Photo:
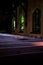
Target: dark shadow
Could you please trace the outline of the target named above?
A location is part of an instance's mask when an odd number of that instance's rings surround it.
[[[41,13],[40,9],[36,8],[37,9],[33,12],[32,19],[32,33],[35,34],[40,34],[41,32]]]

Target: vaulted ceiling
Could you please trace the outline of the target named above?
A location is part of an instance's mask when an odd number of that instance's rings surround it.
[[[0,9],[4,9],[2,10],[6,9],[10,9],[8,8],[12,7],[12,5],[13,3],[15,7],[22,3],[23,2],[27,1],[25,0],[1,0],[0,3]]]
[[[23,2],[26,2],[28,0],[0,0],[0,11],[4,12],[8,12],[12,10],[14,9],[12,8],[16,9],[18,5],[19,5]]]

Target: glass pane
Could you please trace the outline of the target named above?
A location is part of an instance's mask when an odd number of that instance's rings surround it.
[[[21,16],[20,19],[20,30],[23,31],[24,29],[24,20],[25,20],[24,16]]]
[[[40,33],[40,10],[38,9],[37,8],[33,14],[33,32],[35,32],[36,34],[36,32]]]
[[[15,19],[13,22],[14,29],[15,31],[16,24],[15,23]]]
[[[14,32],[16,27],[16,23],[15,19],[12,19],[12,28]]]

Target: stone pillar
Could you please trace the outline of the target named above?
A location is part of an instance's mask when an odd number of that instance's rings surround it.
[[[17,34],[19,31],[20,25],[19,21],[20,23],[19,18],[19,7],[17,7]]]
[[[43,38],[43,1],[41,4],[41,34]]]

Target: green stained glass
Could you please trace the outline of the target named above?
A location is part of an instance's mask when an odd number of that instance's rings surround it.
[[[22,32],[24,29],[24,23],[25,19],[24,16],[21,16],[20,19],[20,28]]]
[[[21,23],[25,22],[24,21],[24,16],[21,16]]]

